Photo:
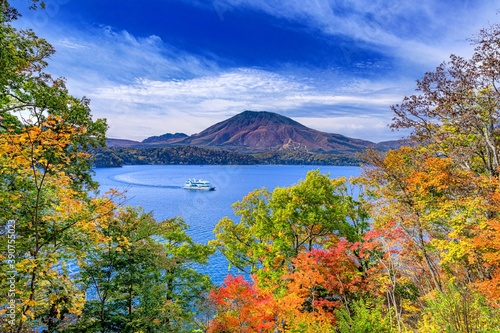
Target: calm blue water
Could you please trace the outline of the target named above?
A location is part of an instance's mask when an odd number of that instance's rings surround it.
[[[96,169],[94,179],[100,183],[101,194],[112,188],[121,191],[126,191],[127,205],[142,206],[146,212],[152,212],[157,220],[180,216],[190,225],[189,234],[196,242],[205,243],[214,238],[212,232],[219,220],[225,216],[234,217],[231,205],[240,200],[247,194],[255,189],[264,187],[270,190],[295,184],[305,177],[308,170],[319,169],[323,173],[329,173],[331,178],[343,176],[349,177],[360,175],[360,167],[322,166],[283,166],[279,165],[239,166],[229,166],[209,165],[205,166],[187,165],[141,165],[139,166],[127,166],[120,168],[108,168]],[[227,262],[222,255],[218,254],[211,259],[206,272],[210,274],[214,283],[220,284],[228,273]],[[189,178],[193,178],[209,180],[216,187],[216,191],[189,191],[182,188],[183,183]]]

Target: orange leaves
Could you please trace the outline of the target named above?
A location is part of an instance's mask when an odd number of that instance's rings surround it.
[[[224,285],[217,289],[211,292],[210,297],[215,305],[218,313],[209,329],[209,333],[236,332],[244,333],[267,332],[272,332],[275,325],[274,307],[275,307],[274,299],[271,295],[263,293],[257,286],[245,280],[243,276],[238,276],[234,277],[229,274],[224,281]]]
[[[293,273],[289,274],[286,278],[290,281],[289,286],[289,290],[296,293],[300,297],[305,298],[309,297],[314,300],[322,302],[322,306],[328,304],[324,301],[329,300],[330,305],[334,307],[338,306],[338,300],[344,299],[350,294],[354,294],[363,289],[364,279],[360,263],[352,253],[352,248],[353,244],[341,239],[336,245],[326,250],[314,250],[308,253],[301,253],[294,261],[295,268]],[[312,294],[316,287],[324,291],[324,295],[318,297]]]
[[[386,295],[388,305],[393,309],[398,321],[421,315],[422,305],[416,302],[417,295],[423,299],[428,295],[444,293],[446,285],[451,284],[467,288],[477,287],[491,304],[500,305],[500,224],[497,220],[500,215],[499,177],[487,172],[479,172],[468,165],[460,164],[466,159],[456,159],[425,146],[412,148],[404,147],[395,151],[388,152],[386,156],[369,156],[375,168],[367,170],[373,188],[372,213],[378,235],[374,234],[381,247],[373,249],[383,254],[378,257],[381,269],[378,281]]]
[[[74,137],[84,133],[85,128],[78,128],[66,123],[59,117],[49,117],[38,125],[30,125],[24,126],[16,131],[9,131],[0,137],[0,153],[5,156],[10,162],[10,167],[18,169],[22,168],[27,171],[33,168],[55,168],[60,170],[71,162],[72,155],[78,152],[68,152],[67,149],[74,139]]]
[[[477,281],[476,285],[481,293],[486,296],[489,301],[497,307],[500,307],[500,221],[496,219],[492,219],[477,231],[479,232],[472,242],[475,249],[481,253],[482,264],[487,274],[481,281]]]
[[[430,194],[437,195],[443,191],[447,190],[452,185],[453,181],[451,170],[450,159],[439,157],[429,157],[422,160],[416,160],[417,164],[413,166],[416,169],[410,173],[408,179],[408,190],[413,193],[425,196]]]
[[[305,254],[296,259],[303,262],[303,267],[297,268],[296,272],[285,277],[288,282],[288,289],[283,296],[274,296],[270,293],[260,289],[257,285],[247,281],[241,276],[227,276],[223,285],[211,293],[210,297],[217,311],[216,315],[209,328],[208,332],[213,333],[231,332],[252,333],[256,332],[297,331],[312,333],[323,332],[331,332],[332,324],[335,320],[333,310],[341,306],[340,300],[326,296],[327,290],[320,285],[327,283],[329,277],[322,272],[316,271],[314,256]]]
[[[363,261],[368,260],[369,252],[377,246],[370,240],[366,242],[352,243],[345,240],[340,240],[333,246],[327,249],[316,249],[309,252],[302,252],[293,260],[294,270],[283,277],[286,282],[286,290],[283,295],[277,297],[278,310],[277,314],[279,321],[287,323],[288,327],[299,330],[304,328],[304,332],[331,332],[337,320],[335,310],[348,305],[351,300],[360,298],[369,293],[376,294],[377,292],[373,289],[371,273],[364,272]]]

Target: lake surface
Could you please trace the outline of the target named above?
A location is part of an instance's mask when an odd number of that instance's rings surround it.
[[[361,171],[360,167],[342,166],[291,166],[273,165],[231,166],[209,165],[138,165],[119,168],[105,168],[95,169],[95,179],[100,185],[100,190],[102,194],[111,188],[126,192],[126,205],[142,206],[146,212],[153,212],[154,217],[158,220],[180,216],[190,225],[189,234],[196,242],[205,243],[214,238],[212,231],[220,219],[226,216],[234,218],[232,204],[240,200],[251,191],[264,187],[271,191],[276,187],[286,187],[297,183],[305,178],[307,171],[318,169],[323,173],[329,173],[331,178],[357,176]],[[202,270],[210,275],[215,284],[220,284],[228,272],[228,263],[222,255],[218,254],[211,258],[208,268]],[[182,188],[185,181],[190,178],[194,178],[208,180],[216,187],[216,191],[190,191]]]

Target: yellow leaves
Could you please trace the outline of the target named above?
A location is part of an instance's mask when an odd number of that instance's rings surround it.
[[[474,251],[472,246],[469,242],[465,241],[436,240],[436,239],[431,243],[436,246],[436,248],[440,250],[441,256],[441,264],[449,267],[465,261],[469,262],[470,264],[474,264],[476,260],[474,255]]]
[[[36,266],[36,260],[28,258],[25,258],[16,263],[16,270],[19,272],[28,271],[28,272],[33,270]]]
[[[25,313],[21,314],[21,321],[24,322],[25,322],[34,318],[34,314],[33,311],[29,310],[28,309]]]
[[[61,157],[64,149],[70,142],[65,136],[53,131],[49,129],[44,129],[43,124],[39,126],[26,126],[21,128],[19,132],[8,132],[0,135],[1,151],[2,155],[6,156],[11,167],[19,171],[17,172],[29,173],[33,167],[47,167],[53,160]],[[50,160],[47,154],[47,150],[51,152]]]
[[[67,268],[60,261],[75,259],[77,251],[87,250],[93,238],[91,233],[96,233],[95,222],[103,211],[88,205],[87,180],[83,177],[90,174],[90,167],[85,159],[89,154],[77,151],[86,148],[86,143],[95,141],[92,136],[102,137],[105,130],[103,121],[92,122],[87,99],[79,100],[69,95],[62,79],[53,80],[48,74],[43,73],[46,57],[53,53],[53,48],[30,31],[16,32],[8,23],[3,25],[0,35],[7,52],[7,70],[0,74],[5,84],[4,90],[9,92],[9,96],[1,96],[4,112],[0,117],[3,129],[0,133],[0,177],[2,181],[0,192],[0,205],[3,219],[15,218],[17,227],[16,260],[15,292],[16,304],[16,325],[20,320],[26,324],[14,328],[1,325],[0,331],[26,331],[39,330],[50,321],[56,319],[67,320],[67,313],[80,315],[85,299],[81,287],[68,276]],[[2,265],[0,279],[6,278]],[[47,330],[59,331],[60,327],[56,328],[48,326]],[[2,291],[5,300],[5,287]]]
[[[31,307],[35,306],[36,302],[35,300],[31,299],[29,299],[22,303],[24,305]]]

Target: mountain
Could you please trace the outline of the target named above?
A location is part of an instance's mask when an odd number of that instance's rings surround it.
[[[259,153],[273,151],[300,151],[312,153],[351,155],[369,148],[384,150],[400,146],[400,141],[390,141],[377,144],[364,140],[351,138],[338,134],[327,133],[309,128],[287,117],[275,113],[264,111],[245,111],[228,119],[213,125],[201,132],[190,136],[182,133],[168,133],[158,136],[149,137],[142,142],[112,139],[108,140],[108,147],[129,147],[140,148],[186,146],[192,146],[217,149],[243,153]]]
[[[122,148],[137,147],[141,146],[141,143],[137,141],[123,139],[119,139],[109,138],[106,141],[106,147],[111,148]]]
[[[183,133],[176,133],[174,134],[168,133],[162,135],[149,137],[142,141],[142,143],[163,143],[161,142],[169,143],[173,143],[178,142],[188,137],[188,135]]]
[[[376,144],[376,149],[384,151],[392,150],[400,148],[401,146],[410,144],[410,142],[404,139],[399,139],[401,140],[393,140],[380,142]]]
[[[377,147],[374,143],[363,140],[350,138],[337,134],[326,133],[309,128],[287,117],[275,113],[263,111],[245,111],[226,120],[213,125],[201,132],[188,137],[177,143],[203,147],[210,147],[227,150],[249,153],[277,150],[295,150],[319,153],[335,153],[339,154],[359,152],[369,147]]]

